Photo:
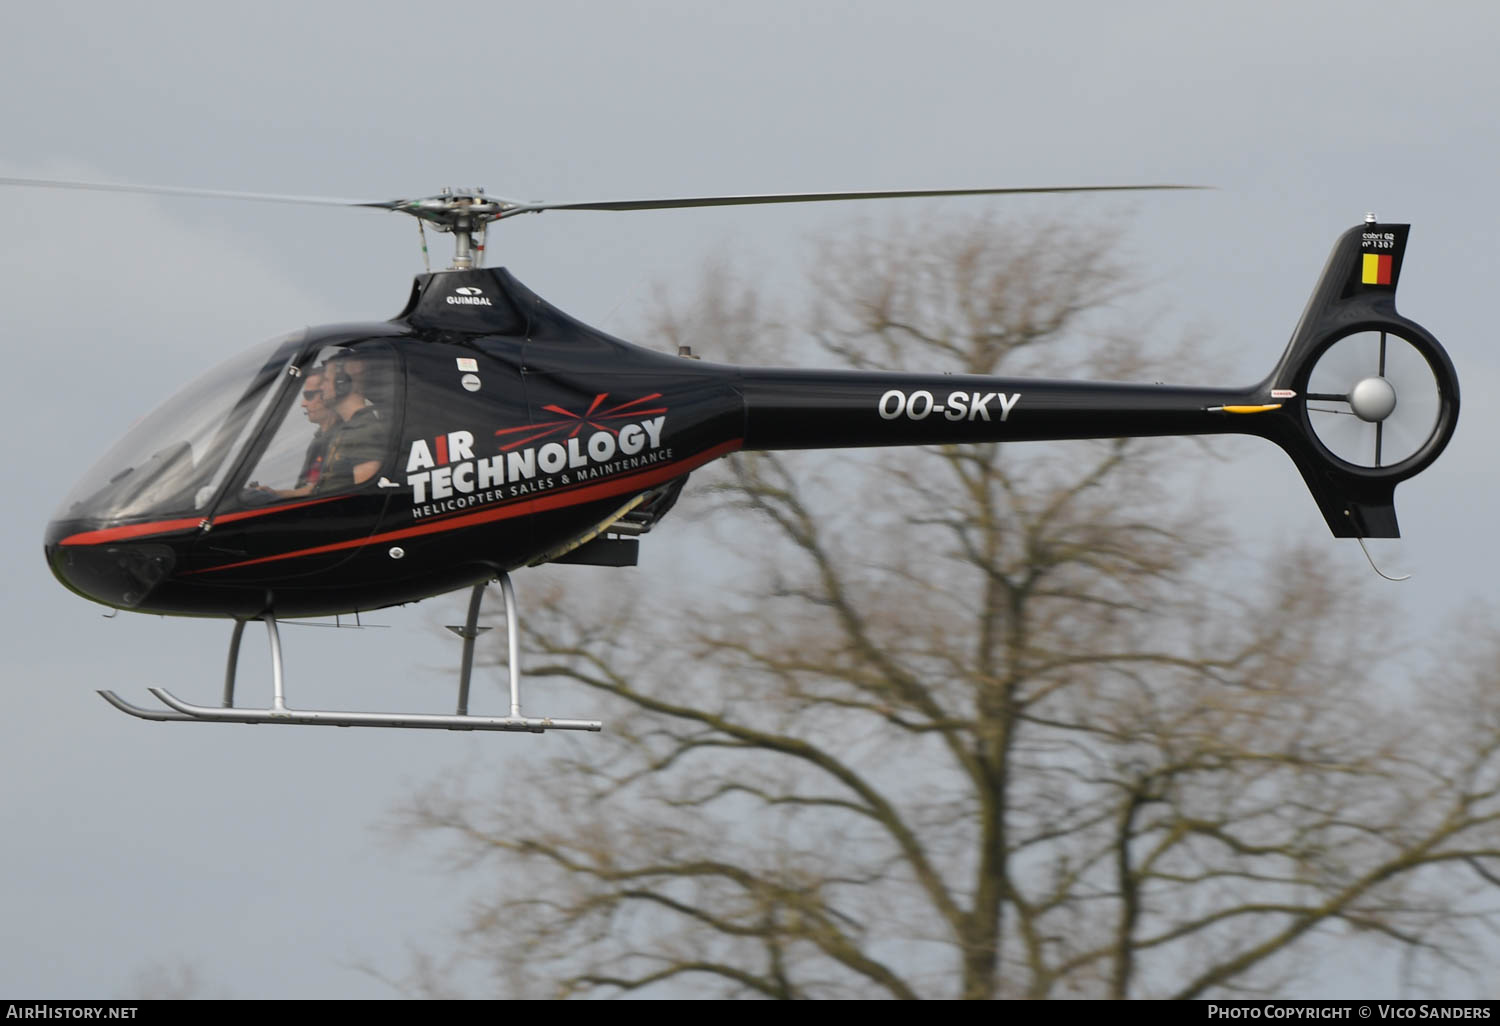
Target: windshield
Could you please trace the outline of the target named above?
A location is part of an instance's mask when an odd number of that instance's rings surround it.
[[[227,362],[187,386],[129,430],[67,495],[54,519],[120,519],[205,513],[226,472],[233,466],[301,346],[304,331],[271,340]]]

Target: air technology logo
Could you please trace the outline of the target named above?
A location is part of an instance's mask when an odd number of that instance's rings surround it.
[[[413,520],[521,497],[671,461],[672,449],[661,446],[668,408],[657,404],[660,392],[620,403],[609,403],[609,393],[601,393],[582,414],[552,404],[542,408],[558,419],[494,430],[492,454],[476,454],[476,434],[461,429],[409,442],[405,481],[411,490]]]

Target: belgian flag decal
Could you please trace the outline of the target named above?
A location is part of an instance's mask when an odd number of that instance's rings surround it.
[[[1392,272],[1392,255],[1388,253],[1383,254],[1365,253],[1362,257],[1361,283],[1367,285],[1390,285]]]

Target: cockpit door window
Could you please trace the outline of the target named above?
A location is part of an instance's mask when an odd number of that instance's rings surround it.
[[[391,449],[398,427],[396,356],[387,344],[368,340],[356,346],[327,346],[302,365],[297,391],[250,470],[233,506],[242,507],[322,497],[376,488],[391,462]]]

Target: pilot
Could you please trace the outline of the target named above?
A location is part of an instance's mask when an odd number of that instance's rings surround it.
[[[339,421],[337,413],[325,404],[322,392],[324,369],[321,365],[308,371],[304,379],[301,402],[305,416],[316,430],[308,445],[302,467],[291,494],[302,495],[310,493],[317,486],[333,428]]]
[[[251,493],[258,493],[259,500],[294,498],[309,495],[314,491],[321,476],[322,467],[333,430],[339,422],[339,417],[324,401],[322,385],[325,370],[320,366],[308,370],[304,376],[301,399],[303,413],[316,430],[306,449],[301,469],[293,487],[282,489],[274,488],[251,481],[246,488]]]
[[[314,491],[323,493],[340,490],[367,482],[378,472],[385,458],[386,425],[375,408],[369,404],[362,390],[363,361],[346,357],[336,357],[324,363],[321,390],[323,405],[337,418],[327,432],[329,437]]]

